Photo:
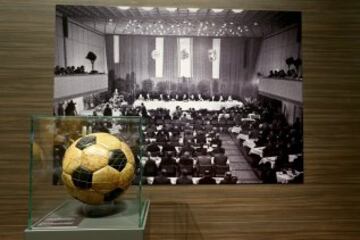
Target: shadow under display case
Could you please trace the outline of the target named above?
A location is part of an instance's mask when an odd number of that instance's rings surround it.
[[[29,185],[29,203],[28,224],[25,234],[26,239],[85,239],[89,240],[102,238],[107,239],[143,239],[147,216],[149,209],[149,201],[143,198],[141,181],[142,177],[142,168],[138,160],[142,158],[143,144],[142,121],[140,117],[61,117],[33,116],[31,122],[31,133]]]

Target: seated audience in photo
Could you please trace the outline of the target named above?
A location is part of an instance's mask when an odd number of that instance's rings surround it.
[[[279,71],[278,77],[281,78],[285,78],[286,74],[284,70],[283,69]]]
[[[180,137],[180,135],[181,129],[177,126],[175,124],[171,130],[172,136],[174,136],[178,138]]]
[[[303,157],[301,156],[299,156],[295,159],[294,160],[292,164],[291,163],[292,168],[296,170],[301,172],[304,171],[303,166]]]
[[[77,115],[76,106],[75,107],[76,103],[75,104],[73,100],[70,100],[67,104],[67,105],[65,109],[65,115],[68,116],[73,116]]]
[[[275,76],[274,71],[272,70],[270,70],[268,77],[271,78]]]
[[[207,134],[211,134],[209,133],[212,131],[213,127],[208,119],[205,123],[205,127],[204,125],[203,128]],[[210,135],[208,136],[211,137]]]
[[[288,154],[296,154],[301,153],[302,149],[301,143],[294,138],[293,138],[290,140],[291,142],[287,144],[287,150]]]
[[[145,118],[149,117],[148,116],[147,110],[144,104],[145,103],[141,103],[141,116]]]
[[[187,143],[193,145],[194,140],[193,131],[191,130],[185,130],[184,133],[183,139],[184,143]]]
[[[155,142],[150,143],[147,147],[146,150],[146,151],[151,153],[151,154],[155,153],[159,153],[160,151],[160,149],[157,143]]]
[[[165,169],[161,169],[161,170],[158,176],[154,177],[153,184],[153,185],[170,184],[171,184],[170,178],[166,177],[167,173],[167,170]]]
[[[170,177],[174,177],[176,176],[177,168],[177,164],[175,159],[170,155],[166,153],[165,153],[163,158],[161,160],[159,167],[159,169],[166,169],[166,175],[164,175]]]
[[[263,157],[271,157],[276,156],[276,148],[272,142],[270,140],[263,150]]]
[[[168,135],[166,134],[169,134],[164,132],[164,131],[159,131],[156,137],[156,142],[160,144],[165,144],[163,143],[167,142],[168,138]]]
[[[225,166],[228,165],[228,157],[223,153],[215,153],[214,156],[214,164],[217,165]]]
[[[144,185],[147,185],[148,183],[146,178],[144,177],[140,177],[140,168],[137,168],[135,176],[133,180],[132,184],[137,185],[139,185],[140,184],[140,180],[141,180],[141,184]]]
[[[201,179],[200,177],[198,184],[216,184],[216,180],[212,177],[210,172],[209,170],[205,170],[204,175]]]
[[[217,145],[212,145],[212,147],[211,145],[212,149],[209,153],[214,156],[216,154],[221,153],[225,153],[225,149]]]
[[[240,133],[242,129],[240,125],[241,124],[236,124],[235,126],[231,127],[229,131],[231,132],[229,133],[235,134],[239,134]]]
[[[222,142],[220,138],[220,136],[221,135],[217,134],[215,136],[210,142],[211,145],[217,145],[215,146],[220,147],[222,146]]]
[[[57,111],[57,115],[60,116],[64,116],[65,112],[63,106],[64,105],[61,101],[58,105]]]
[[[279,154],[277,156],[275,163],[274,169],[277,171],[279,171],[283,169],[283,168],[287,168],[289,167],[288,154],[286,149],[282,148],[279,150]]]
[[[138,100],[142,100],[141,101],[145,100],[144,96],[140,93],[138,97]]]
[[[106,104],[106,106],[103,112],[103,116],[112,116],[112,109],[111,109],[109,104]]]
[[[223,108],[217,111],[191,108],[186,110],[181,109],[181,103],[172,103],[175,108],[171,110],[159,107],[155,109],[150,108],[147,110],[144,103],[136,108],[130,107],[119,108],[124,116],[148,116],[144,124],[144,135],[147,146],[146,151],[150,153],[149,161],[143,161],[144,165],[148,162],[148,170],[155,177],[158,173],[158,169],[166,169],[165,177],[173,177],[182,174],[185,169],[188,175],[201,176],[208,170],[215,176],[223,176],[228,170],[228,159],[219,133],[223,132],[221,136],[230,133],[234,133],[233,137],[237,136],[242,147],[243,141],[248,138],[255,140],[255,147],[265,147],[262,151],[263,157],[277,157],[272,169],[256,162],[262,158],[256,154],[248,156],[254,160],[252,166],[258,169],[264,182],[276,181],[276,171],[286,169],[302,169],[302,161],[295,160],[289,163],[289,154],[301,154],[303,143],[302,139],[303,133],[302,124],[299,118],[290,126],[280,108],[273,107],[271,103],[258,101],[252,99],[244,101],[244,107]],[[182,100],[183,92],[174,93],[170,95],[171,100],[176,99],[176,93]],[[99,111],[104,106],[99,104],[108,101],[102,98],[97,105]],[[118,107],[115,101],[109,99],[110,106]],[[163,100],[169,100],[168,94],[162,93]],[[99,125],[98,128],[105,128],[100,131],[108,131],[108,127]],[[194,92],[195,100],[199,100],[199,94]],[[228,93],[225,100],[233,99]],[[224,100],[222,96],[218,95],[211,99],[220,98]],[[155,93],[154,97],[159,98],[160,93]],[[141,96],[147,96],[146,92],[142,92]]]
[[[92,132],[94,133],[99,132],[110,133],[110,132],[106,125],[105,124],[105,123],[98,121],[99,122],[95,122],[92,127]]]
[[[303,183],[304,181],[304,175],[305,174],[301,173],[296,176],[295,177],[291,182],[291,183],[300,184],[298,183]]]
[[[226,172],[223,180],[220,181],[220,184],[236,184],[238,179],[237,177],[233,176],[232,176],[231,172]]]
[[[180,157],[179,162],[180,165],[192,166],[194,165],[194,161],[191,157],[191,155],[189,151],[187,151]]]
[[[183,94],[182,100],[184,100],[182,101],[188,100],[187,94]]]
[[[267,135],[263,133],[265,132],[263,131],[259,131],[259,136],[258,140],[255,141],[255,146],[258,147],[265,146],[267,143]]]
[[[174,156],[175,153],[176,155],[176,148],[171,144],[169,144],[171,143],[167,141],[161,146],[163,146],[162,151],[162,152],[167,154],[170,155],[172,154]]]
[[[198,132],[198,133],[195,138],[196,144],[198,145],[202,145],[206,143],[206,137],[204,133],[202,132]]]
[[[56,65],[58,66],[55,66],[54,70],[54,74],[57,75],[63,74],[62,73],[60,66]]]
[[[268,162],[264,164],[263,169],[261,173],[261,178],[263,181],[263,183],[275,183],[277,182],[276,177],[276,172],[275,170],[271,168],[271,166],[270,162]]]
[[[208,165],[212,165],[211,158],[211,157],[207,155],[206,151],[205,149],[201,151],[199,155],[196,159],[197,159],[197,164],[201,166],[201,165],[203,166]]]
[[[180,152],[180,155],[182,155],[186,152],[189,152],[191,156],[193,156],[195,152],[195,150],[192,146],[192,145],[191,141],[186,141],[188,142],[185,142],[183,147]]]
[[[143,174],[143,176],[157,176],[158,172],[158,168],[155,161],[149,157],[148,157],[144,165]]]
[[[165,119],[164,122],[164,123],[163,127],[164,131],[168,133],[168,137],[170,137],[171,133],[171,130],[173,126],[170,120],[169,119]]]
[[[147,138],[155,138],[155,135],[156,129],[154,125],[150,125],[152,126],[147,126],[149,127],[145,129],[144,133]]]
[[[177,184],[193,184],[192,178],[193,177],[189,176],[189,172],[185,169],[184,168],[181,172],[181,175],[177,178],[176,183]]]
[[[302,125],[300,121],[300,119],[298,116],[293,124],[293,128],[298,131],[301,131],[302,129]]]

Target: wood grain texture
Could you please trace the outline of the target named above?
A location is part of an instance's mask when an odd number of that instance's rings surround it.
[[[139,5],[212,7],[278,10],[294,10],[303,11],[303,50],[304,74],[305,184],[294,186],[266,185],[217,186],[177,187],[145,187],[145,193],[152,201],[147,239],[333,239],[360,239],[360,150],[360,84],[359,80],[360,68],[360,1],[354,0],[345,1],[277,0],[238,0],[234,1],[200,0],[186,0],[170,2],[165,0],[123,0],[120,5]],[[52,113],[51,105],[53,93],[54,32],[55,4],[80,4],[119,5],[119,1],[31,0],[1,0],[0,5],[0,105],[2,116],[0,122],[1,135],[0,142],[0,239],[22,239],[27,217],[28,143],[29,120],[32,113]]]

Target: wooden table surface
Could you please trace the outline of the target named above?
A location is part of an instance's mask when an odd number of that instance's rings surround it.
[[[304,112],[304,127],[305,185],[243,185],[239,186],[145,187],[144,191],[146,196],[151,199],[151,214],[148,227],[147,239],[281,239],[360,239],[360,75],[360,1],[265,0],[205,1],[180,0],[175,2],[181,6],[236,8],[260,10],[294,10],[303,11]],[[52,114],[54,43],[54,20],[56,3],[79,4],[119,5],[119,1],[96,0],[92,1],[58,0],[0,0],[0,108],[2,116],[0,120],[1,137],[0,142],[0,239],[22,239],[27,217],[28,177],[28,136],[30,115],[36,113]],[[169,6],[176,3],[164,0],[122,0],[121,5],[131,4]]]

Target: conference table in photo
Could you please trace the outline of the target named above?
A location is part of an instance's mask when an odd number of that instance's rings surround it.
[[[160,108],[164,108],[168,109],[172,113],[176,111],[176,107],[180,107],[182,110],[187,111],[191,109],[197,110],[206,109],[209,111],[218,111],[222,109],[228,109],[234,107],[243,107],[243,103],[237,100],[219,101],[213,101],[205,100],[195,101],[189,100],[181,101],[173,100],[167,101],[155,99],[153,100],[138,100],[133,103],[133,107],[141,107],[143,104],[147,110],[154,110]],[[103,106],[98,106],[94,108],[86,110],[80,111],[80,115],[85,116],[91,116],[95,112],[98,116],[102,116],[105,105]],[[113,117],[121,116],[121,112],[119,108],[113,108],[112,113]],[[128,106],[126,103],[120,105],[120,108]]]

